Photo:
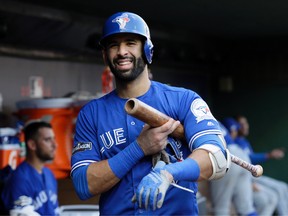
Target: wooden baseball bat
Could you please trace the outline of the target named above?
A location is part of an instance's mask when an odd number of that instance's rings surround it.
[[[170,117],[156,109],[141,101],[135,98],[131,98],[126,102],[125,107],[125,111],[130,115],[148,124],[153,127],[158,127],[164,124],[168,121]],[[262,175],[263,174],[263,170],[262,166],[258,165],[253,165],[230,153],[232,162],[251,172],[251,173],[254,177],[258,177]],[[180,124],[174,131],[171,135],[175,138],[182,140],[185,140],[184,132],[184,128],[182,124]]]
[[[131,98],[126,102],[125,107],[125,111],[130,115],[144,122],[153,127],[158,127],[166,123],[170,118],[170,117],[156,109],[150,106],[135,98]],[[172,136],[181,140],[185,140],[184,133],[184,128],[181,124],[172,132]]]

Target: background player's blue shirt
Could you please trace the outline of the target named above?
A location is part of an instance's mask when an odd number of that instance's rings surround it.
[[[252,164],[258,164],[266,161],[269,159],[266,157],[266,153],[256,153],[254,152],[252,147],[250,143],[245,137],[241,136],[240,136],[235,139],[235,143],[236,143],[248,154]]]
[[[34,168],[25,161],[23,161],[11,175],[5,186],[1,195],[5,206],[9,210],[15,208],[20,208],[29,205],[28,198],[32,198],[35,211],[42,215],[58,215],[58,192],[57,183],[52,172],[48,168],[44,167],[41,174],[38,173],[35,168]]]
[[[93,100],[83,107],[78,116],[76,126],[76,132],[74,140],[74,148],[71,160],[72,169],[71,171],[72,177],[74,170],[81,166],[86,166],[92,162],[99,161],[111,158],[131,143],[136,140],[142,129],[144,124],[143,122],[127,114],[124,109],[125,104],[127,100],[118,97],[115,90],[101,98]],[[185,136],[188,144],[183,144],[178,147],[185,159],[197,146],[195,141],[200,137],[211,134],[221,134],[218,123],[211,113],[206,103],[193,91],[181,88],[173,87],[153,81],[148,92],[137,98],[169,116],[180,121],[183,125],[185,129]],[[111,189],[105,193],[101,194],[99,203],[100,207],[100,213],[104,215],[138,215],[142,214],[171,215],[198,215],[198,210],[196,197],[197,187],[197,183],[184,181],[178,183],[178,184],[191,189],[196,193],[190,193],[171,186],[167,191],[163,207],[153,212],[147,212],[142,209],[137,208],[137,204],[130,202],[141,179],[151,171],[152,165],[151,156],[145,157],[137,164],[133,168],[120,182]]]
[[[223,135],[226,142],[227,146],[233,144],[235,144],[235,142],[233,138],[231,136],[227,128],[220,122],[219,123],[220,127]]]

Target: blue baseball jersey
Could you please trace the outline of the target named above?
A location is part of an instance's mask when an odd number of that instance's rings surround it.
[[[100,98],[93,100],[84,106],[79,113],[76,125],[76,131],[74,139],[74,147],[71,162],[72,167],[71,173],[80,166],[86,166],[91,163],[111,158],[131,143],[136,140],[144,125],[143,122],[127,114],[124,109],[127,99],[123,99],[118,97],[115,91],[114,91]],[[169,86],[158,82],[152,81],[150,88],[145,94],[137,98],[141,101],[155,108],[169,116],[181,122],[185,129],[186,142],[176,146],[184,159],[198,146],[197,139],[203,136],[213,134],[222,134],[217,122],[211,113],[206,103],[196,92],[182,88]],[[145,215],[149,214],[162,215],[197,215],[198,211],[196,195],[197,191],[197,182],[180,181],[176,184],[192,189],[195,193],[191,193],[171,186],[167,191],[163,206],[155,211],[149,212],[138,208],[136,203],[132,203],[131,200],[141,179],[151,171],[152,165],[151,156],[146,156],[129,171],[121,180],[121,181],[108,191],[102,194],[99,201],[100,213],[104,215]]]
[[[28,205],[33,205],[36,212],[37,212],[41,215],[47,215],[51,216],[58,215],[58,192],[57,183],[55,178],[53,174],[48,168],[44,167],[41,174],[38,171],[25,161],[24,161],[13,171],[6,184],[1,195],[4,205],[7,210],[16,209],[20,209]]]

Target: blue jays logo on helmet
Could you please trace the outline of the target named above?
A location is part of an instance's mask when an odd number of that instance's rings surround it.
[[[121,14],[123,15],[119,16],[112,20],[112,22],[116,22],[119,26],[120,29],[125,29],[126,23],[130,21],[129,17],[128,19],[128,14],[124,13],[126,14]]]
[[[130,33],[140,35],[145,38],[144,48],[143,46],[145,57],[148,63],[151,64],[152,60],[153,52],[153,44],[150,38],[150,32],[148,26],[144,20],[138,15],[134,13],[128,12],[120,12],[115,14],[114,14],[108,18],[103,28],[102,37],[100,40],[100,45],[104,46],[104,42],[107,37],[115,34],[124,33]]]

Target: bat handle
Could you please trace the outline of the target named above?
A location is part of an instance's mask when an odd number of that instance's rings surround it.
[[[263,173],[263,169],[261,165],[255,165],[251,164],[246,161],[245,161],[242,159],[230,153],[231,159],[232,162],[238,165],[251,172],[251,173],[254,177],[258,177],[262,175]]]

